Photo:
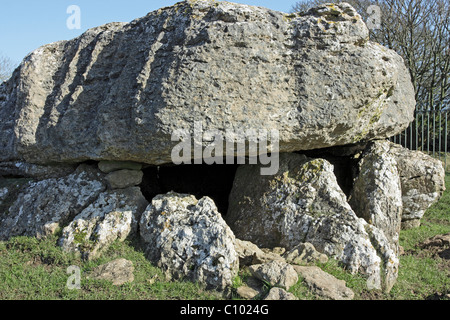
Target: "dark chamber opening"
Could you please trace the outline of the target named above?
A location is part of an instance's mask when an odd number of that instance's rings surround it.
[[[241,165],[233,164],[215,164],[211,165],[205,164],[192,164],[190,165],[175,165],[149,166],[143,169],[144,175],[140,188],[147,201],[151,202],[154,197],[160,194],[165,194],[171,191],[179,193],[194,195],[198,199],[208,195],[215,203],[220,213],[224,216],[227,214],[229,203],[229,198],[233,185],[237,169]],[[334,172],[338,183],[348,198],[353,188],[353,184],[356,174],[358,160],[353,155],[343,154],[339,150],[335,151],[331,149],[321,149],[319,150],[296,152],[305,155],[311,158],[322,158],[328,160],[334,167]]]
[[[143,170],[144,174],[143,180],[140,186],[143,194],[149,202],[158,194],[164,194],[173,191],[179,193],[189,194],[193,195],[198,199],[207,196],[213,199],[219,211],[222,215],[226,215],[228,208],[228,198],[232,188],[238,165],[205,165],[207,164],[197,165],[167,165],[158,167],[154,166],[148,167]]]

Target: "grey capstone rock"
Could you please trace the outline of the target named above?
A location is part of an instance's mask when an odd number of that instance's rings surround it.
[[[174,279],[188,279],[204,284],[208,288],[221,290],[231,286],[233,278],[237,275],[239,267],[239,257],[235,249],[235,236],[221,216],[212,200],[207,197],[197,200],[193,195],[171,193],[156,196],[143,214],[140,223],[140,235],[145,244],[147,257],[159,267],[163,269],[168,277]]]
[[[66,177],[57,179],[49,179],[36,182],[30,182],[21,188],[16,199],[8,209],[0,215],[0,239],[6,240],[14,236],[34,236],[40,238],[53,234],[59,227],[69,222],[86,207],[97,198],[100,193],[106,189],[106,185],[102,180],[102,175],[97,169],[86,165],[80,165],[74,173]]]
[[[139,221],[142,213],[148,204],[138,187],[131,187],[131,188],[104,192],[100,194],[96,200],[92,203],[78,215],[74,219],[68,226],[63,229],[62,235],[59,240],[59,244],[65,251],[79,253],[84,260],[91,260],[96,258],[116,240],[123,241],[129,236],[136,234]]]
[[[341,262],[353,273],[359,272],[366,275],[368,287],[372,289],[387,289],[392,285],[385,286],[386,278],[392,279],[398,272],[398,259],[388,240],[378,228],[371,226],[362,218],[358,218],[348,203],[345,195],[340,188],[333,173],[333,167],[328,161],[321,159],[312,159],[296,154],[280,154],[280,170],[276,176],[260,176],[259,165],[246,165],[238,168],[230,197],[229,210],[225,218],[236,236],[240,239],[253,242],[260,247],[286,247],[289,251],[301,243],[309,242],[320,252]]]
[[[345,3],[323,5],[303,15],[291,15],[262,8],[232,3],[200,0],[183,2],[150,13],[129,23],[112,23],[91,29],[75,39],[48,44],[30,53],[8,81],[0,85],[0,161],[24,161],[37,164],[91,160],[131,161],[149,164],[172,163],[171,153],[177,142],[171,140],[173,131],[180,129],[193,130],[195,121],[202,121],[203,131],[216,130],[224,136],[227,130],[239,132],[249,129],[279,130],[281,153],[350,144],[364,140],[389,137],[406,129],[413,118],[415,104],[413,87],[403,59],[394,52],[368,40],[368,29],[354,9]],[[211,143],[203,140],[203,148]]]

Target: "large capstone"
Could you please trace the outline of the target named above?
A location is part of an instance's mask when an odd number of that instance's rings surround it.
[[[376,138],[385,138],[403,131],[413,118],[415,104],[413,87],[403,60],[397,53],[369,40],[369,31],[359,14],[348,4],[326,4],[302,14],[290,15],[263,8],[225,2],[188,0],[150,13],[129,23],[112,23],[91,29],[75,39],[48,44],[30,53],[23,61],[10,80],[0,85],[0,161],[24,161],[37,164],[80,162],[86,160],[120,160],[153,164],[172,163],[172,149],[180,142],[172,140],[172,134],[182,128],[193,135],[194,123],[200,124],[204,132],[216,132],[220,138],[235,141],[246,130],[279,130],[279,151],[289,152],[343,145]],[[197,143],[206,148],[212,141],[204,135]]]

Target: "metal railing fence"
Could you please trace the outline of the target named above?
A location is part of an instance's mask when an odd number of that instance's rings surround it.
[[[411,150],[418,150],[426,153],[444,162],[444,164],[447,171],[449,139],[449,129],[448,122],[449,120],[450,106],[447,106],[441,109],[417,108],[415,112],[415,119],[405,131],[397,135],[390,138],[391,141]]]

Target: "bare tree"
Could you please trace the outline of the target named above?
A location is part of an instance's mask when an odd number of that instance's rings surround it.
[[[16,65],[11,59],[4,55],[0,54],[0,82],[4,81],[10,78],[13,72]]]

